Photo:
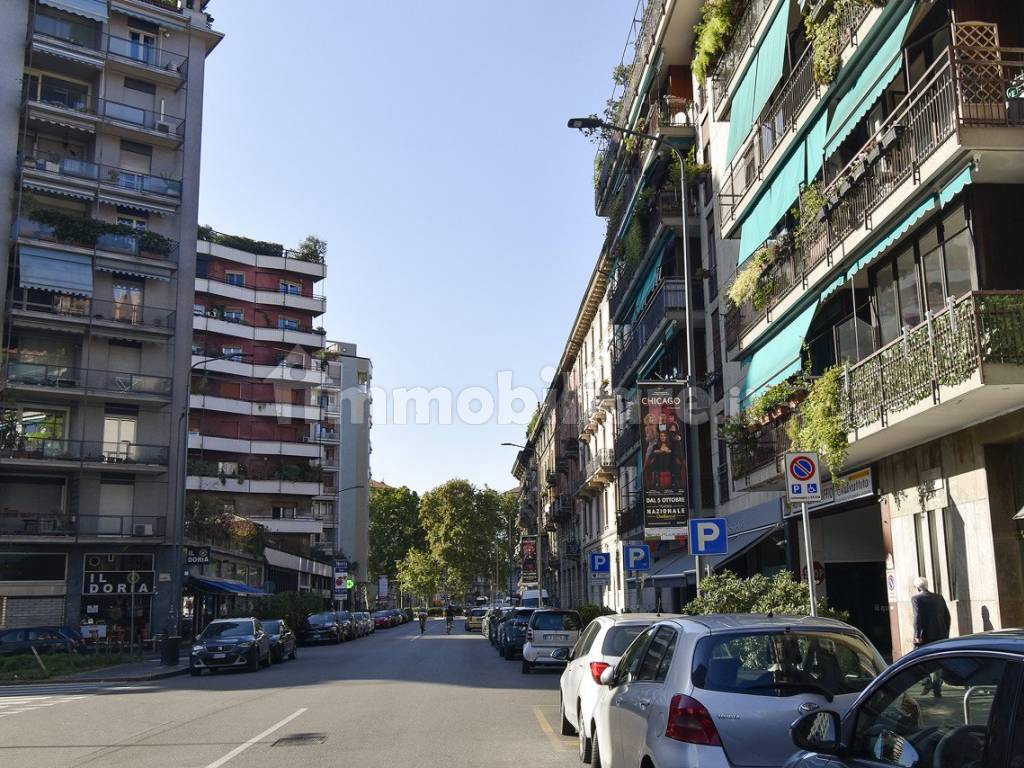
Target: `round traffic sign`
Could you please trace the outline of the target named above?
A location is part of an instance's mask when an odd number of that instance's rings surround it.
[[[339,575],[335,580],[335,584],[336,588],[341,588],[345,586],[345,579]]]
[[[790,464],[790,474],[798,480],[805,481],[813,477],[816,472],[816,466],[814,461],[811,457],[804,455],[800,455],[793,458]]]

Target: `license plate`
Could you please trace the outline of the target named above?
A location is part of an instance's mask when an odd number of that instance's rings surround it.
[[[545,636],[547,640],[552,640],[564,641],[568,639],[568,636],[564,634],[550,634]]]
[[[211,656],[215,659],[222,659],[226,658],[226,653],[215,653]]]

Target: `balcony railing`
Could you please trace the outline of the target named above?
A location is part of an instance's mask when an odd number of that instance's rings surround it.
[[[74,21],[49,15],[38,9],[34,15],[33,30],[35,34],[55,39],[90,51],[99,52],[101,47],[98,25]]]
[[[64,438],[42,438],[29,435],[15,435],[0,445],[0,458],[13,459],[99,463],[115,465],[129,465],[140,464],[166,466],[168,462],[168,446],[144,445],[128,441],[111,442],[72,440]]]
[[[848,369],[844,374],[842,412],[850,431],[878,422],[886,423],[891,415],[928,399],[938,402],[939,387],[959,385],[988,363],[1024,366],[1024,292],[972,292],[953,302],[951,306],[912,329],[906,330],[902,336]]]
[[[107,54],[123,59],[140,64],[165,70],[182,76],[186,76],[188,57],[183,55],[159,49],[152,45],[147,45],[136,41],[108,35]]]
[[[166,522],[165,517],[125,515],[74,515],[57,510],[45,513],[2,507],[0,511],[0,536],[99,536],[156,537],[164,535]]]
[[[732,475],[734,479],[741,479],[756,471],[772,465],[781,473],[782,469],[780,458],[790,447],[791,443],[787,430],[787,421],[762,426],[758,429],[748,450],[742,452],[735,448],[730,450],[732,461]]]
[[[620,493],[616,526],[617,534],[621,537],[629,534],[643,525],[643,513],[641,497],[639,492],[627,492]]]
[[[42,157],[26,156],[23,160],[23,167],[28,170],[57,174],[63,177],[81,179],[112,185],[117,189],[181,199],[181,180],[134,171],[74,158]]]
[[[614,450],[609,449],[602,449],[595,452],[587,462],[584,474],[587,477],[588,481],[592,481],[602,476],[609,477],[614,476],[616,466]]]
[[[99,370],[62,365],[9,361],[5,373],[7,383],[14,385],[47,387],[59,389],[71,388],[110,393],[170,396],[172,388],[172,378],[135,373]]]
[[[650,125],[652,133],[662,133],[677,128],[691,128],[695,126],[698,112],[696,106],[692,100],[683,97],[671,96],[664,96],[651,105],[650,118]]]
[[[222,321],[227,323],[268,330],[289,331],[304,333],[314,333],[318,335],[324,335],[320,327],[314,327],[309,324],[299,322],[274,325],[258,325],[244,318],[230,315],[223,308],[214,308],[206,310],[205,314],[194,313],[194,316],[200,316]]]
[[[813,46],[808,46],[792,70],[785,83],[756,119],[750,133],[724,174],[719,196],[721,205],[723,221],[732,221],[737,208],[755,182],[762,178],[761,172],[770,160],[784,137],[798,128],[797,121],[806,106],[821,93],[813,77]],[[839,49],[844,49],[851,41],[871,8],[867,4],[851,3],[845,11],[839,26]]]
[[[121,231],[103,232],[103,228],[117,229],[121,226],[99,220],[73,217],[67,217],[67,222],[77,222],[82,226],[79,231],[68,234],[62,233],[61,229],[53,224],[41,222],[27,217],[22,217],[16,220],[16,236],[22,237],[149,259],[177,260],[178,243],[150,232],[129,233]]]
[[[639,318],[623,333],[617,334],[613,342],[612,351],[612,365],[614,382],[619,386],[646,346],[654,338],[669,314],[684,311],[686,304],[686,287],[684,278],[668,278],[662,280],[653,292],[645,308]]]
[[[734,27],[733,35],[725,50],[710,75],[715,104],[720,103],[745,53],[753,46],[755,34],[765,14],[774,4],[774,0],[750,0]]]
[[[106,99],[51,90],[38,96],[30,95],[28,99],[30,103],[57,108],[100,118],[104,120],[144,130],[165,134],[180,140],[184,137],[185,123],[184,119],[173,115]]]
[[[95,299],[57,294],[52,294],[52,302],[47,303],[31,301],[20,297],[13,297],[11,305],[13,310],[36,312],[59,317],[68,317],[118,323],[139,328],[168,330],[174,330],[175,311],[167,309],[129,303]]]

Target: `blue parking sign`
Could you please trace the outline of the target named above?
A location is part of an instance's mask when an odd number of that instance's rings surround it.
[[[610,568],[611,558],[609,553],[605,552],[591,552],[589,555],[590,573],[592,580],[599,581],[610,580]]]
[[[651,560],[650,547],[645,544],[623,544],[623,556],[626,570],[631,571],[648,571],[651,567]]]
[[[692,555],[721,555],[728,554],[728,533],[727,522],[725,518],[698,518],[689,520],[689,531],[690,551]]]

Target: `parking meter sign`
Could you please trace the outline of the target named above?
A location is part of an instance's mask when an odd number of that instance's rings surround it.
[[[788,498],[790,502],[816,502],[822,500],[822,492],[820,479],[818,454],[814,452],[791,452],[786,454],[785,459]]]

